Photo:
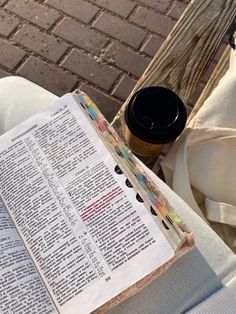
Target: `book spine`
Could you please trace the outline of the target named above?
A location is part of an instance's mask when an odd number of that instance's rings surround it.
[[[183,243],[185,238],[184,234],[179,226],[182,223],[180,219],[169,204],[167,200],[155,186],[147,176],[141,168],[130,150],[125,145],[89,97],[85,94],[77,90],[73,95],[75,100],[84,110],[84,112],[87,117],[89,122],[94,128],[119,166],[134,188],[139,196],[144,202],[147,208],[153,216],[154,219],[161,229],[174,249],[177,250]]]

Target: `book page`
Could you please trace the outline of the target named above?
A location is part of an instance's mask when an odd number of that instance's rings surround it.
[[[55,309],[53,304],[36,270],[34,265],[25,248],[13,224],[11,219],[4,206],[0,198],[0,313],[3,314],[19,313],[30,314],[47,314],[58,313]]]
[[[173,257],[174,252],[151,212],[140,199],[125,176],[88,120],[82,109],[75,101],[71,95],[66,95],[50,107],[1,137],[0,156],[0,191],[11,215],[16,224],[21,235],[60,313],[72,314],[89,313],[108,301]]]

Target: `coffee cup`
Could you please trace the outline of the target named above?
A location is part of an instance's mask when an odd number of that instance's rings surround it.
[[[179,97],[175,93],[168,89],[163,87],[153,87],[155,86],[141,89],[133,95],[125,110],[125,118],[126,126],[125,139],[127,144],[131,151],[145,163],[149,160],[154,160],[159,155],[165,144],[173,142],[178,137],[185,127],[187,115],[185,106]]]

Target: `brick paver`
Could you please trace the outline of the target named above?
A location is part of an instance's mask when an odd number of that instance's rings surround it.
[[[61,96],[69,91],[74,88],[77,82],[77,79],[66,73],[62,70],[55,66],[49,65],[38,58],[32,56],[18,69],[17,74],[26,78],[47,89],[51,91],[60,96]]]
[[[173,1],[169,0],[139,0],[143,5],[150,6],[150,7],[155,9],[161,12],[165,12],[169,6],[170,6]]]
[[[147,54],[147,55],[154,56],[161,46],[165,39],[164,37],[159,36],[151,35],[147,41],[142,48],[141,51]]]
[[[127,72],[132,74],[138,78],[139,77],[140,77],[147,67],[150,61],[150,59],[146,58],[130,49],[119,43],[113,43],[110,47],[104,57],[119,68]]]
[[[83,53],[79,50],[73,49],[71,53],[67,56],[66,60],[62,64],[62,66],[69,70],[90,81],[98,85],[104,89],[109,90],[121,72],[99,61],[96,57],[88,56],[87,54]]]
[[[179,1],[176,1],[173,5],[168,14],[171,17],[177,20],[180,18],[183,12],[187,6],[187,4]]]
[[[136,5],[136,3],[130,0],[120,0],[116,1],[112,0],[91,0],[91,2],[102,8],[106,9],[112,12],[125,18],[127,18],[132,11]]]
[[[19,24],[20,23],[19,19],[3,11],[1,11],[0,14],[0,34],[6,37],[10,35]]]
[[[1,64],[6,68],[10,70],[11,70],[23,59],[26,54],[22,49],[15,46],[14,46],[6,41],[0,39],[0,52],[1,50],[0,57],[0,64]]]
[[[67,49],[68,45],[53,37],[29,25],[24,25],[16,34],[14,37],[14,40],[21,45],[35,52],[49,60],[54,61],[52,62],[57,62]]]
[[[66,60],[62,64],[62,66],[71,71],[86,79],[91,82],[98,85],[104,89],[109,90],[117,78],[120,72],[115,69],[111,69],[108,65],[101,63],[97,62],[97,59],[90,56],[78,50],[73,49],[71,53],[67,56]]]
[[[73,20],[69,18],[64,18],[61,22],[55,29],[53,32],[56,35],[85,50],[90,52],[97,53],[108,43],[109,39],[107,38],[103,35],[88,28]]]
[[[111,15],[107,13],[102,13],[102,14],[96,21],[93,25],[93,27],[100,31],[105,33],[110,36],[115,38],[135,48],[138,48],[146,35],[146,31],[144,31],[126,21],[125,21],[120,18],[116,16]]]
[[[0,78],[3,78],[7,76],[11,76],[10,75],[9,73],[5,71],[0,69]]]
[[[125,101],[133,89],[136,83],[136,81],[128,76],[123,76],[119,82],[117,84],[112,93],[112,95],[116,96],[124,101]]]
[[[46,3],[47,4],[57,9],[63,13],[61,14],[67,14],[72,16],[73,17],[86,23],[89,23],[99,11],[100,10],[96,6],[92,5],[87,1],[79,0],[47,0]]]
[[[59,12],[54,11],[50,10],[46,7],[38,3],[33,0],[14,0],[9,2],[9,3],[6,7],[6,9],[27,20],[43,28],[48,29],[52,26],[59,17],[60,16]]]
[[[20,75],[38,84],[56,94],[60,95],[79,87],[91,96],[110,122],[135,85],[137,81],[185,9],[189,0],[0,0],[0,78],[10,75]],[[224,43],[219,50],[212,65],[204,78],[204,84],[212,71],[224,48]],[[202,83],[196,93],[199,93],[204,85]],[[192,104],[197,96],[193,97]]]
[[[151,31],[161,35],[165,37],[168,36],[168,35],[175,24],[175,21],[170,18],[159,13],[154,12],[151,10],[147,8],[141,7],[139,7],[130,18],[132,22],[137,24],[150,30]]]

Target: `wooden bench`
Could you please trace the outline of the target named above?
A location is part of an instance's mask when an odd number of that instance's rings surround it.
[[[169,88],[179,95],[185,104],[188,103],[196,88],[201,79],[211,63],[216,53],[223,38],[232,24],[236,14],[236,0],[192,0],[175,26],[160,48],[139,80],[126,101],[112,122],[113,126],[124,141],[124,129],[125,125],[124,116],[124,110],[132,95],[141,88],[149,86],[161,86]],[[190,114],[189,119],[193,117],[211,91],[216,85],[221,74],[223,74],[227,65],[229,52],[229,46],[227,48],[202,94],[199,100]]]

